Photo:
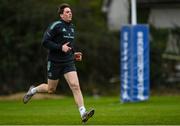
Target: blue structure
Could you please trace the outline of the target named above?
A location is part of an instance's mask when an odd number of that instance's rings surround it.
[[[126,25],[128,26],[124,26],[121,30],[121,40],[120,45],[121,51],[120,56],[121,54],[121,67],[120,71],[121,73],[120,79],[121,77],[121,101],[124,102],[130,102],[143,101],[148,99],[149,97],[149,70],[149,29],[148,25]]]

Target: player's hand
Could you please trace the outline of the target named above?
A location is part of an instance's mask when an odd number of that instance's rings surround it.
[[[82,59],[82,53],[80,52],[75,52],[74,55],[74,59],[77,61],[81,61]]]
[[[67,52],[69,52],[72,48],[67,45],[71,42],[66,42],[66,43],[62,45],[62,51],[66,53]]]

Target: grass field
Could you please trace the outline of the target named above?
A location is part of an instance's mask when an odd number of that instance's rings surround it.
[[[118,97],[104,97],[97,99],[90,97],[85,97],[86,107],[88,108],[93,107],[96,111],[94,117],[89,120],[87,124],[90,125],[130,125],[134,124],[141,125],[171,125],[176,124],[176,125],[180,124],[180,96],[151,96],[150,100],[146,101],[147,102],[131,103],[121,104]],[[69,97],[58,99],[34,100],[32,100],[29,104],[24,105],[21,100],[14,100],[8,101],[0,100],[0,125],[22,125],[20,124],[27,125],[81,125],[81,121],[79,117],[79,113],[74,104],[73,98]]]

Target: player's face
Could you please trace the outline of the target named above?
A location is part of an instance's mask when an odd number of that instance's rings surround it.
[[[64,7],[64,11],[63,14],[60,14],[61,17],[64,21],[69,22],[72,20],[72,13],[70,8],[66,7],[65,9]]]

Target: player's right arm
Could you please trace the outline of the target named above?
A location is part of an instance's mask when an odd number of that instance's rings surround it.
[[[60,23],[58,22],[56,22],[52,24],[51,27],[48,28],[44,34],[43,38],[42,43],[44,47],[50,50],[60,50],[62,47],[61,43],[56,43],[55,40],[56,38],[55,37],[58,33],[59,32],[58,28],[60,27]]]

